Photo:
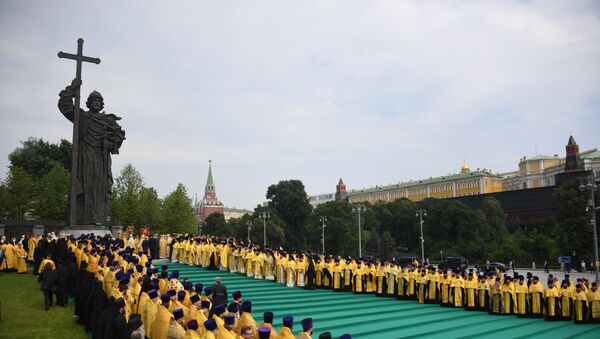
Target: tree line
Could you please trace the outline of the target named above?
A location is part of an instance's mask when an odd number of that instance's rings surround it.
[[[42,139],[30,138],[9,154],[9,169],[6,177],[0,180],[0,219],[24,220],[31,219],[42,221],[67,221],[70,180],[71,143],[65,139],[56,144],[49,143]],[[196,229],[196,222],[193,207],[186,188],[182,183],[178,184],[174,191],[163,198],[159,198],[155,189],[146,186],[141,175],[131,164],[127,164],[115,179],[110,201],[111,219],[113,224],[132,225],[137,228],[148,227],[155,231],[168,232],[193,233]]]
[[[529,220],[508,220],[499,202],[491,197],[485,198],[480,209],[473,209],[457,200],[426,199],[420,202],[401,199],[390,202],[362,203],[361,224],[362,254],[382,258],[413,255],[421,257],[420,225],[416,213],[418,209],[428,212],[423,225],[425,256],[434,262],[449,256],[466,256],[472,262],[498,261],[507,263],[510,259],[520,264],[541,263],[546,259],[554,263],[557,256],[571,255],[577,263],[582,260],[589,262],[593,254],[591,215],[586,210],[588,197],[577,189],[579,182],[573,181],[555,189],[554,197],[559,207],[558,215],[552,218]],[[222,214],[213,214],[201,223],[197,221],[191,199],[185,186],[181,183],[167,196],[160,198],[154,188],[145,185],[142,175],[129,163],[114,180],[113,193],[110,203],[112,220],[123,225],[134,225],[137,229],[144,227],[163,233],[197,233],[200,225],[202,234],[234,237],[262,244],[266,228],[266,244],[291,249],[308,249],[320,254],[322,250],[321,238],[323,233],[321,217],[325,217],[325,253],[357,257],[359,252],[358,205],[332,201],[312,208],[303,184],[300,180],[284,180],[268,187],[265,196],[269,203],[256,206],[252,212],[240,218],[226,221]],[[66,220],[69,180],[70,144],[64,140],[57,144],[50,144],[40,139],[29,139],[9,155],[10,165],[8,176],[0,183],[0,212],[2,217],[19,219],[30,217],[41,219]]]
[[[403,256],[421,257],[420,224],[416,210],[426,210],[423,226],[425,257],[434,263],[450,256],[466,256],[472,264],[498,261],[506,264],[512,260],[519,264],[529,266],[533,261],[540,265],[546,260],[555,266],[557,256],[572,256],[574,263],[584,260],[589,263],[593,257],[591,215],[586,209],[588,196],[578,191],[579,182],[575,180],[567,183],[555,190],[554,197],[559,207],[558,216],[541,219],[523,220],[509,220],[499,201],[490,196],[485,198],[480,209],[473,209],[458,200],[448,199],[426,199],[418,203],[404,198],[390,202],[362,203],[361,222],[362,254],[387,259]],[[309,249],[321,254],[323,231],[321,217],[325,217],[325,253],[357,257],[359,252],[358,206],[344,202],[331,201],[311,208],[303,184],[298,180],[288,180],[269,186],[266,196],[269,201],[267,206],[257,206],[252,214],[226,222],[221,215],[211,215],[206,221],[206,233],[236,237],[240,239],[248,238],[248,226],[250,226],[250,239],[262,245],[264,222],[260,215],[267,211],[271,217],[266,220],[267,244],[282,245],[287,248]]]

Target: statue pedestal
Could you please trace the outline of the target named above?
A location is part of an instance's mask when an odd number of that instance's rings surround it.
[[[44,230],[44,225],[34,225],[33,230],[33,235],[38,236],[40,236],[44,234],[45,228]]]
[[[108,234],[112,234],[110,228],[110,227],[98,225],[78,225],[74,227],[66,227],[60,231],[74,236],[78,237],[83,234],[88,234],[92,233],[97,236],[103,236]]]

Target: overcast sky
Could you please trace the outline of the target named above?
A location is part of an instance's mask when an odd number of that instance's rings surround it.
[[[74,78],[75,62],[57,58],[57,51],[76,52],[76,39],[85,38],[84,54],[102,59],[102,63],[83,65],[82,103],[92,90],[99,90],[105,98],[105,110],[120,115],[127,137],[119,155],[113,157],[114,177],[130,162],[142,173],[146,184],[165,196],[182,181],[192,195],[203,196],[209,158],[213,160],[213,173],[218,197],[229,207],[251,208],[265,200],[266,187],[283,179],[302,179],[309,194],[332,193],[340,176],[350,189],[456,173],[465,159],[474,168],[486,168],[498,172],[516,170],[520,156],[563,154],[570,130],[583,151],[600,145],[600,1],[243,1],[0,1],[0,177],[5,177],[9,153],[30,136],[54,142],[71,138],[72,126],[57,110],[58,92]]]

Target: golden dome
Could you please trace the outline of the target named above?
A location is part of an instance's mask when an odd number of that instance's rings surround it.
[[[465,173],[470,172],[470,168],[467,162],[465,161],[464,161],[462,166],[461,169],[461,173]]]

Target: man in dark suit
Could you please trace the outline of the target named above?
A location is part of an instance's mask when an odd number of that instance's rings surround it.
[[[215,284],[212,286],[213,290],[213,305],[228,305],[228,296],[226,286],[225,287],[222,283],[221,285],[221,278],[216,276],[215,280]]]
[[[52,269],[51,263],[46,263],[46,264],[42,271],[40,277],[39,275],[38,280],[41,284],[41,289],[44,293],[45,309],[47,312],[49,309],[51,307],[53,302],[53,294],[56,290],[56,285],[57,275],[56,271]]]

